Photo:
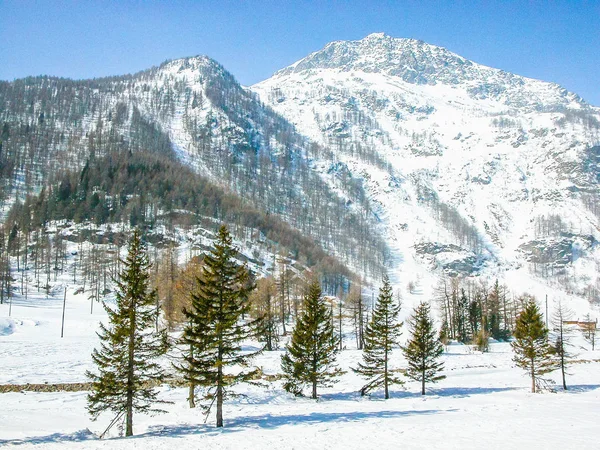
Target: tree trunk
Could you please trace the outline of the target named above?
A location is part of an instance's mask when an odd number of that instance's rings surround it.
[[[566,380],[565,373],[565,345],[563,331],[563,324],[562,315],[561,313],[560,320],[560,355],[561,359],[560,360],[562,377],[563,385],[563,390],[567,390]]]
[[[223,371],[222,366],[223,352],[221,346],[219,346],[218,353],[218,357],[217,361],[218,365],[217,388],[216,393],[217,398],[216,399],[217,406],[216,419],[216,427],[223,427],[223,410],[222,412],[223,404]]]
[[[217,405],[216,419],[217,423],[216,426],[219,427],[223,427],[223,413],[222,409],[223,405],[223,389],[220,382],[219,381],[219,385],[217,388],[217,393],[216,391],[217,399],[216,401]],[[223,376],[222,375],[222,370],[219,366],[219,377]]]
[[[133,402],[134,366],[134,355],[135,335],[136,331],[135,326],[135,300],[131,299],[132,304],[130,308],[130,315],[129,313],[130,324],[128,348],[128,371],[126,401],[126,436],[133,436],[133,431],[132,423],[133,417]]]
[[[312,358],[312,397],[313,399],[317,399],[317,355],[313,353]]]
[[[425,392],[425,375],[423,372],[422,377],[422,387],[421,394],[423,395],[427,394]]]
[[[131,352],[132,346],[130,339],[130,350],[129,354],[130,356],[128,374],[128,378],[126,398],[126,436],[132,436],[133,434],[132,424],[133,414],[133,365],[132,350]]]
[[[188,395],[189,407],[191,408],[195,408],[196,404],[195,403],[195,384],[192,382],[190,382],[189,387],[189,397]]]
[[[132,402],[132,396],[128,393],[127,403],[126,422],[126,429],[125,436],[132,436],[133,434],[132,421],[133,417]]]
[[[536,391],[535,378],[535,370],[534,361],[532,357],[531,362],[531,370],[532,388],[532,393],[535,393]]]
[[[387,355],[387,351],[385,356],[386,360],[385,359],[384,378],[384,397],[385,399],[389,399],[388,380],[388,368]]]

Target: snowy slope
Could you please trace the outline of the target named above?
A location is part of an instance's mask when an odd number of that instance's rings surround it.
[[[23,199],[25,194],[38,192],[66,169],[80,171],[91,158],[122,151],[158,153],[161,157],[176,157],[206,179],[233,194],[262,213],[275,215],[318,243],[326,252],[355,267],[361,267],[363,273],[380,271],[386,256],[385,244],[370,228],[375,219],[368,211],[368,203],[361,185],[348,180],[344,183],[325,183],[310,164],[312,153],[318,153],[321,162],[330,163],[328,152],[297,133],[289,122],[259,101],[257,95],[242,87],[221,65],[204,55],[169,61],[151,69],[131,75],[93,80],[74,81],[47,77],[38,77],[6,83],[0,93],[0,102],[6,121],[8,150],[2,154],[12,157],[5,166],[21,168],[0,179],[6,200],[0,198],[0,215],[5,215],[17,198]],[[24,127],[44,144],[34,147],[39,154],[31,154],[29,140],[14,131]]]
[[[353,176],[363,180],[395,255],[392,275],[397,284],[418,278],[424,280],[426,294],[433,283],[432,271],[466,275],[478,274],[504,279],[518,290],[537,294],[572,295],[572,301],[581,312],[589,308],[587,299],[600,300],[598,275],[600,222],[597,209],[599,165],[600,110],[555,84],[535,80],[476,64],[445,49],[410,39],[397,39],[378,33],[357,41],[336,41],[252,87],[262,100],[293,123],[301,133],[336,150],[338,163]],[[330,178],[324,165],[323,179]]]

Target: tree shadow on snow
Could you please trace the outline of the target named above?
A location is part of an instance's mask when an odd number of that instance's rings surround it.
[[[242,417],[227,421],[224,428],[217,429],[212,425],[196,423],[192,424],[163,425],[151,426],[146,432],[135,435],[127,439],[135,439],[153,437],[179,437],[200,434],[211,436],[222,433],[237,432],[249,429],[272,429],[287,425],[328,423],[335,422],[357,422],[372,419],[381,419],[401,417],[415,415],[426,415],[456,411],[456,409],[440,410],[411,410],[407,411],[393,410],[366,412],[341,412],[337,413],[317,412],[308,414],[278,415],[269,414],[254,416]],[[0,440],[0,446],[9,445],[15,446],[22,445],[35,445],[65,442],[80,442],[99,439],[90,430],[86,429],[71,433],[55,433],[45,436],[39,436],[10,440]]]
[[[84,429],[73,433],[54,433],[50,435],[44,436],[26,437],[26,438],[10,440],[4,440],[0,439],[0,446],[8,445],[9,444],[13,446],[24,445],[30,445],[47,444],[61,442],[79,442],[96,439],[98,438],[88,429]]]
[[[567,391],[563,391],[562,386],[558,387],[557,385],[557,389],[559,392],[570,393],[579,393],[592,391],[600,388],[600,385],[595,384],[597,385],[591,384],[593,385],[568,385],[568,389]]]
[[[447,388],[442,388],[432,389],[428,394],[437,396],[446,397],[469,397],[473,395],[491,394],[494,393],[512,391],[521,389],[517,387],[449,387]]]
[[[434,396],[443,397],[469,397],[473,395],[491,394],[501,392],[518,390],[521,388],[515,387],[450,387],[446,388],[427,388],[427,395],[423,396],[420,392],[404,390],[390,390],[390,400],[396,399],[417,398],[425,398]],[[340,401],[386,401],[383,396],[383,392],[376,392],[362,397],[358,391],[353,392],[345,392],[326,394],[320,395],[320,400],[329,401],[333,400]],[[573,391],[577,390],[577,386],[573,386]],[[584,388],[588,386],[580,386],[580,388]]]
[[[275,415],[269,414],[237,418],[226,422],[224,428],[216,429],[214,425],[194,424],[185,424],[151,427],[148,432],[138,435],[137,438],[154,437],[178,437],[199,434],[213,434],[235,432],[251,429],[274,429],[286,425],[327,423],[336,422],[357,422],[370,419],[382,419],[416,415],[427,415],[446,412],[453,412],[457,409],[441,410],[413,410],[407,411],[393,410],[369,412],[346,412],[342,413],[314,412],[309,414]]]

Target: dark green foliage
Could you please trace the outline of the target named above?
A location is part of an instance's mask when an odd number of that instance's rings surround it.
[[[460,342],[464,343],[468,343],[471,339],[468,328],[469,305],[469,301],[466,294],[465,290],[461,288],[461,292],[458,298],[457,309],[455,316],[457,334],[457,338]]]
[[[60,182],[42,196],[26,198],[24,203],[15,205],[9,217],[22,217],[32,213],[47,220],[60,220],[91,221],[97,224],[106,223],[126,223],[143,229],[157,225],[186,227],[194,224],[214,230],[214,218],[222,222],[239,224],[260,230],[266,237],[310,266],[316,266],[325,279],[349,278],[351,274],[347,267],[326,253],[314,240],[303,235],[273,214],[264,213],[248,204],[239,197],[222,189],[179,162],[160,154],[123,152],[115,153],[92,160],[79,172],[67,173]]]
[[[415,310],[409,321],[411,332],[411,337],[407,344],[403,349],[404,355],[408,362],[408,367],[406,371],[406,375],[413,380],[421,382],[421,394],[425,396],[425,386],[426,382],[436,382],[445,378],[445,375],[439,375],[443,368],[443,363],[438,360],[443,352],[443,346],[436,337],[436,332],[432,318],[430,314],[430,308],[427,303],[421,302]]]
[[[553,350],[548,341],[548,330],[545,325],[542,315],[534,299],[529,299],[525,304],[522,311],[518,314],[514,335],[515,340],[511,343],[514,353],[513,361],[521,368],[527,371],[531,377],[532,387],[532,393],[535,393],[539,385],[545,381],[542,376],[556,369],[556,363],[553,358]]]
[[[327,387],[341,372],[334,362],[338,351],[339,339],[334,332],[330,307],[323,299],[319,282],[315,280],[310,284],[308,292],[304,298],[302,315],[298,319],[290,342],[286,347],[286,352],[282,357],[282,368],[285,379],[284,389],[297,395],[302,395],[303,388],[308,385],[312,387],[312,398],[317,399],[317,386]]]
[[[223,225],[220,229],[213,250],[204,257],[201,274],[197,279],[196,289],[192,296],[191,308],[184,311],[187,323],[180,341],[188,351],[184,354],[185,363],[178,366],[187,381],[194,386],[203,386],[208,388],[207,398],[216,400],[217,412],[217,427],[223,427],[222,406],[230,387],[238,382],[250,379],[255,376],[256,371],[246,371],[238,369],[247,367],[251,358],[259,352],[243,352],[241,346],[243,341],[256,335],[256,322],[247,322],[242,319],[250,310],[248,295],[253,286],[249,282],[248,270],[235,262],[237,251],[232,244],[232,240],[227,227]]]
[[[104,303],[109,320],[109,325],[100,324],[100,349],[94,349],[92,356],[98,372],[86,372],[92,383],[91,391],[88,397],[88,411],[95,420],[100,413],[108,409],[118,414],[126,414],[126,435],[130,436],[133,432],[132,420],[134,411],[143,413],[158,412],[153,406],[158,400],[154,386],[163,381],[165,372],[155,360],[168,350],[166,331],[156,333],[154,327],[156,316],[156,292],[149,289],[149,264],[144,245],[141,240],[139,231],[135,230],[130,241],[127,258],[123,262],[124,268],[115,282],[117,286],[116,293],[116,306],[114,310]]]
[[[360,389],[361,396],[383,385],[385,398],[389,399],[389,385],[404,383],[401,379],[393,374],[388,367],[390,355],[394,347],[397,347],[403,323],[398,321],[401,305],[394,302],[392,289],[388,277],[384,276],[382,286],[370,320],[367,325],[364,337],[363,362],[358,364],[357,368],[353,370],[367,379],[367,384]]]
[[[488,304],[487,327],[490,335],[496,340],[506,340],[510,337],[510,332],[506,323],[501,323],[501,313],[503,297],[507,294],[503,293],[498,280],[496,280],[492,290],[488,297]]]

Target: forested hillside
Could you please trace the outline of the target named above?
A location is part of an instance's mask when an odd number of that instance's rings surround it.
[[[165,63],[159,67],[133,75],[81,81],[44,77],[33,77],[0,84],[0,105],[2,129],[0,145],[1,198],[5,214],[14,225],[16,216],[30,227],[42,226],[47,220],[65,219],[99,224],[120,222],[152,228],[158,224],[168,226],[207,225],[212,219],[259,230],[285,251],[309,265],[320,264],[327,253],[352,267],[372,276],[381,272],[387,257],[386,247],[376,231],[376,216],[372,213],[360,180],[333,171],[327,183],[314,165],[314,160],[335,162],[332,151],[301,138],[287,121],[262,105],[253,94],[242,88],[228,72],[209,58],[197,57]],[[18,209],[7,214],[14,203]],[[27,196],[40,194],[36,200]]]

